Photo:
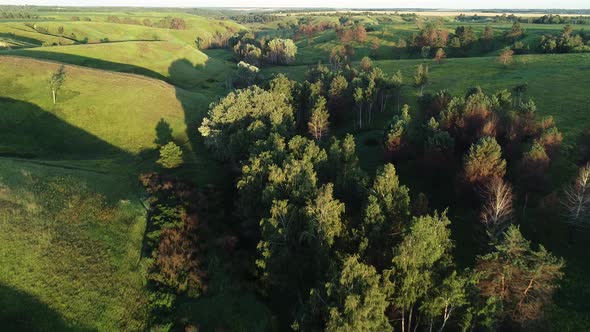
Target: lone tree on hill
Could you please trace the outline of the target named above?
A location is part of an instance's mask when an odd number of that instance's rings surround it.
[[[66,77],[65,68],[62,64],[57,71],[52,74],[49,80],[49,86],[52,93],[53,103],[54,104],[56,104],[57,100],[57,93],[61,88],[64,82]]]

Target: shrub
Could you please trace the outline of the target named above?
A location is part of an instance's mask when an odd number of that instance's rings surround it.
[[[157,162],[159,164],[165,168],[174,168],[178,167],[183,164],[183,154],[181,148],[173,142],[170,142],[160,148],[160,157]]]

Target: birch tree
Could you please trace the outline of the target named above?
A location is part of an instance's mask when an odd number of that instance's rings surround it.
[[[49,82],[49,87],[51,91],[52,95],[53,104],[55,105],[57,102],[57,93],[61,88],[62,87],[66,77],[65,68],[62,64],[55,73],[53,73],[50,78],[48,84]]]

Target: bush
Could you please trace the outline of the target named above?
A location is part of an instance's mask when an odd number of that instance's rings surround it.
[[[178,167],[183,164],[183,153],[180,147],[173,142],[170,142],[160,148],[160,157],[157,162],[159,164],[165,168],[169,169]]]

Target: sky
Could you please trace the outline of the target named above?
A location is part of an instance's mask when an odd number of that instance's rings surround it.
[[[544,9],[548,8],[571,9],[590,9],[590,0],[459,0],[319,0],[200,0],[78,0],[74,1],[70,0],[0,0],[0,4],[15,5],[25,5],[92,6],[135,6],[152,7],[156,6],[165,7],[292,7],[319,7],[342,8],[434,8],[457,9],[487,9],[491,8],[500,9]]]

